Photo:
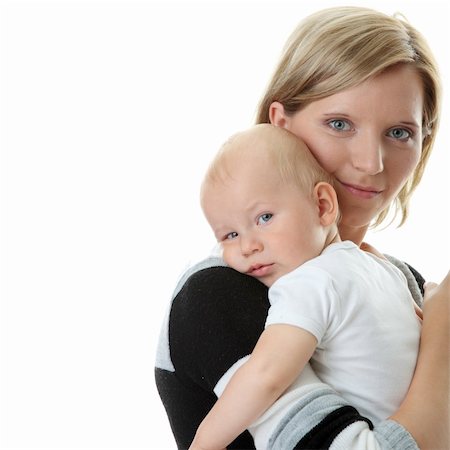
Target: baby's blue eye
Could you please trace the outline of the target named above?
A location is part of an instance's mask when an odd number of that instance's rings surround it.
[[[343,120],[337,119],[336,119],[328,122],[328,123],[334,130],[339,131],[349,131],[351,128],[349,123]]]
[[[388,132],[388,135],[396,139],[401,140],[406,140],[411,137],[412,133],[409,131],[403,128],[394,128]]]
[[[258,217],[257,222],[258,225],[264,224],[270,221],[270,220],[273,216],[273,214],[269,213],[265,213]]]
[[[231,232],[229,233],[225,236],[225,240],[230,240],[235,238],[239,235],[238,234],[237,232]]]

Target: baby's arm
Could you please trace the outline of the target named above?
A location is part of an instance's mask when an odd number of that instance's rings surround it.
[[[267,327],[260,337],[248,361],[234,374],[222,395],[200,425],[192,443],[190,449],[223,449],[267,410],[293,382],[311,357],[317,344],[316,338],[310,333],[296,326],[280,324],[274,324]]]

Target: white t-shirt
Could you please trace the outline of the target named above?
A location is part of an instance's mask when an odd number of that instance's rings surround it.
[[[266,326],[283,323],[300,327],[312,333],[318,339],[318,345],[311,361],[311,366],[322,381],[331,386],[362,414],[375,422],[385,419],[397,410],[406,394],[414,373],[420,338],[420,323],[414,311],[414,303],[403,274],[397,268],[387,261],[362,251],[353,242],[345,241],[329,245],[319,257],[313,259],[276,281],[269,291],[270,306]]]

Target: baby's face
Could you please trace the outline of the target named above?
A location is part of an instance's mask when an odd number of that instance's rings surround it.
[[[238,271],[255,277],[269,287],[280,277],[286,274],[308,260],[319,255],[325,246],[326,234],[319,220],[319,209],[310,196],[302,192],[297,186],[281,182],[275,169],[271,168],[269,163],[263,160],[253,161],[249,164],[243,164],[241,159],[231,170],[231,175],[225,180],[218,181],[208,185],[204,193],[202,204],[206,217],[223,249],[223,257],[228,265]]]

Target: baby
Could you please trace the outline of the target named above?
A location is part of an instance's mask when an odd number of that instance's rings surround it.
[[[301,393],[298,378],[309,361],[320,379],[335,389],[364,415],[374,421],[385,419],[398,408],[408,389],[415,367],[420,335],[420,322],[415,312],[414,303],[402,273],[382,257],[362,251],[352,241],[341,241],[337,226],[339,215],[337,198],[332,177],[322,169],[303,142],[286,130],[266,124],[236,134],[225,143],[208,170],[201,188],[201,204],[206,217],[222,249],[225,262],[232,268],[256,278],[269,287],[270,307],[265,327],[252,353],[223,384],[218,401],[198,428],[190,449],[223,449],[248,427],[258,448],[271,448],[270,436],[274,428],[295,419],[294,407]]]

